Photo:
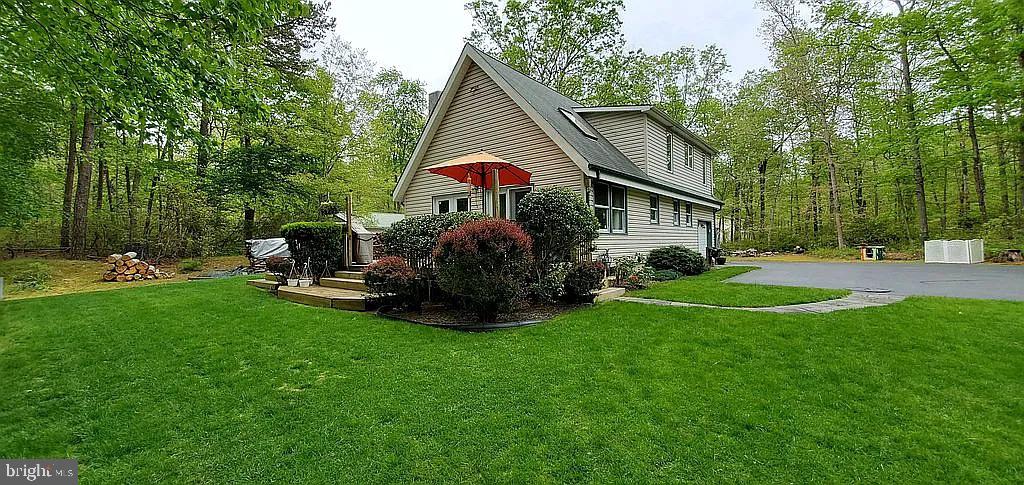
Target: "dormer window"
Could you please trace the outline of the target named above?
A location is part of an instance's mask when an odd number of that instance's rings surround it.
[[[586,123],[576,112],[560,106],[559,111],[565,117],[583,134],[589,138],[593,139],[597,139],[598,135],[594,132],[590,128]]]

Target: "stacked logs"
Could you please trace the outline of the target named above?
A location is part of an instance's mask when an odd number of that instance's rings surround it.
[[[106,262],[111,266],[103,276],[104,281],[114,281],[123,282],[128,281],[160,279],[173,277],[175,273],[170,273],[159,270],[156,266],[149,263],[143,260],[137,259],[137,253],[133,252],[128,252],[124,254],[112,254],[106,258]]]

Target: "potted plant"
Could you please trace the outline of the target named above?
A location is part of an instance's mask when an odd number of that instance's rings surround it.
[[[290,287],[299,287],[299,275],[296,270],[293,261],[287,280],[287,285]]]
[[[298,286],[303,288],[307,288],[312,284],[313,280],[312,276],[310,272],[310,265],[308,259],[303,268],[303,270],[298,280]]]
[[[726,263],[726,259],[725,252],[723,248],[711,248],[711,254],[714,259],[716,265],[723,265]]]

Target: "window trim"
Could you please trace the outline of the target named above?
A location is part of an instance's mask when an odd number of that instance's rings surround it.
[[[673,199],[673,210],[672,225],[677,227],[681,225],[681,206],[680,208],[681,203],[679,199]]]
[[[694,168],[694,160],[693,146],[689,144],[686,144],[685,153],[686,160],[686,164],[687,168],[693,170]]]
[[[709,174],[708,165],[708,158],[702,153],[700,158],[702,162],[702,182],[704,185],[708,185]]]
[[[685,208],[686,210],[686,214],[685,218],[686,222],[686,227],[694,227],[693,220],[694,222],[693,215],[693,202],[686,202]]]
[[[519,185],[499,188],[499,201],[503,196],[505,199],[505,211],[501,216],[507,220],[516,220],[516,209],[512,204],[515,193],[524,192],[529,193],[534,190],[534,186],[530,185]],[[491,214],[492,201],[489,189],[488,194],[484,201],[485,214]]]
[[[650,194],[649,197],[650,206],[649,213],[649,223],[655,225],[660,224],[660,196],[656,194]]]
[[[472,202],[471,197],[462,191],[461,193],[457,193],[435,196],[432,199],[432,214],[442,214],[439,210],[441,201],[447,201],[449,204],[449,211],[446,213],[463,212],[472,212]],[[458,199],[466,199],[467,203],[467,211],[458,211]]]
[[[590,188],[593,202],[592,206],[594,210],[602,209],[607,211],[605,219],[607,227],[599,229],[602,232],[609,234],[628,234],[628,189],[624,186],[598,180],[593,180]],[[595,188],[597,184],[604,185],[607,189],[607,205],[598,205],[596,198],[596,190]],[[615,230],[612,223],[614,211],[621,211],[622,215],[622,229]],[[618,208],[614,207],[614,189],[622,190],[623,196],[623,208]]]

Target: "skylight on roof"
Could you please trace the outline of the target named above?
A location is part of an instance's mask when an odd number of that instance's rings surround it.
[[[594,132],[590,128],[576,112],[560,106],[559,110],[563,116],[564,116],[582,133],[586,136],[592,139],[597,139],[598,135]]]

